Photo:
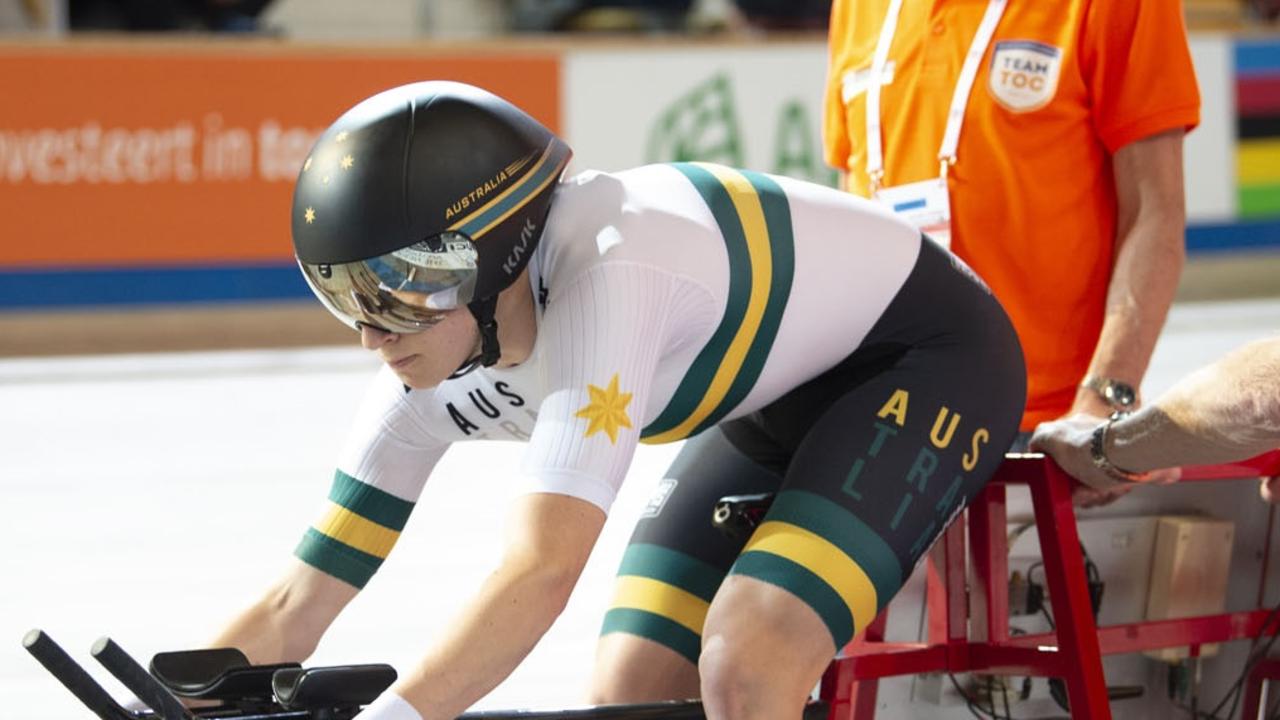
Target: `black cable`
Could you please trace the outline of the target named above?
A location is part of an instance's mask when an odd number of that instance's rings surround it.
[[[1006,720],[1013,720],[1009,704],[1008,689],[1008,685],[1002,679],[1001,683],[1001,687],[1004,710]]]
[[[1216,706],[1207,713],[1201,713],[1195,720],[1202,718],[1206,720],[1224,720],[1218,716],[1218,712],[1231,700],[1232,703],[1225,720],[1229,720],[1233,716],[1243,693],[1244,685],[1250,673],[1260,660],[1265,657],[1280,635],[1271,635],[1264,646],[1258,652],[1258,645],[1267,630],[1280,615],[1280,602],[1268,614],[1260,628],[1258,635],[1252,639],[1249,652],[1244,667],[1239,676]]]
[[[965,701],[968,710],[977,718],[981,720],[1001,720],[997,715],[990,714],[977,703],[975,699],[968,694],[960,685],[958,681],[952,673],[948,673],[948,677],[956,690]]]
[[[1042,605],[1040,609],[1042,614],[1048,623],[1051,630],[1056,630],[1056,626],[1054,622],[1053,618],[1050,614],[1046,606]]]
[[[1034,582],[1033,575],[1034,571],[1038,568],[1043,568],[1043,561],[1037,561],[1028,567],[1027,574],[1027,579],[1029,583]]]
[[[1269,613],[1261,627],[1258,635],[1253,638],[1250,645],[1250,652],[1244,668],[1229,693],[1234,696],[1231,707],[1227,715],[1228,719],[1233,715],[1243,693],[1244,684],[1247,682],[1248,676],[1260,660],[1267,655],[1279,636],[1274,634],[1270,636],[1260,652],[1255,651],[1261,638],[1275,619],[1280,616],[1280,602]],[[1223,699],[1209,714],[1216,716],[1218,710],[1225,704],[1227,698],[1225,695]]]
[[[990,675],[985,676],[986,682],[987,696],[990,707],[990,711],[993,718],[999,719],[998,710],[996,706],[995,695],[993,686],[994,684],[994,676]],[[1009,715],[1006,701],[1005,720],[1009,720]],[[1001,684],[1003,687],[1003,680]]]

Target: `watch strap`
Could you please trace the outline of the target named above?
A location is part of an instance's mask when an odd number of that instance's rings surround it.
[[[1142,483],[1149,477],[1150,473],[1137,473],[1120,468],[1113,464],[1106,454],[1106,442],[1108,433],[1114,423],[1126,416],[1121,413],[1114,413],[1107,420],[1100,424],[1093,430],[1090,441],[1090,453],[1093,464],[1113,479],[1122,483]]]

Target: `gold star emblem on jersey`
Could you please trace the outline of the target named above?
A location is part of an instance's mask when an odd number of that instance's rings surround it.
[[[590,422],[583,437],[590,437],[599,432],[605,432],[609,437],[612,444],[616,444],[619,428],[633,428],[632,424],[626,413],[626,408],[632,398],[632,393],[619,393],[619,378],[616,372],[605,389],[588,383],[589,404],[578,410],[574,417],[586,418]]]

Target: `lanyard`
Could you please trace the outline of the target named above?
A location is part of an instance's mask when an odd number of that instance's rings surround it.
[[[947,170],[956,160],[955,154],[967,105],[979,67],[1009,0],[989,0],[985,13],[967,53],[952,97],[943,138],[938,154],[941,175],[945,177]],[[884,173],[880,102],[881,82],[890,46],[895,35],[903,0],[891,0],[874,53],[866,98],[867,170],[873,194],[879,187]]]

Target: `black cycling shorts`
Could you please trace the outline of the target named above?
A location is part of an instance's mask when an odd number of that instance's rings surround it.
[[[707,608],[728,573],[753,577],[788,590],[813,608],[827,625],[837,650],[865,628],[898,590],[935,539],[990,478],[1016,434],[1025,401],[1025,370],[1021,349],[1010,321],[988,289],[957,259],[926,238],[917,262],[901,289],[860,346],[840,364],[755,413],[725,423],[688,441],[646,508],[621,563],[615,599],[604,620],[603,633],[626,632],[654,640],[696,662]],[[773,505],[749,541],[733,541],[710,524],[714,504],[725,495],[776,492]]]

